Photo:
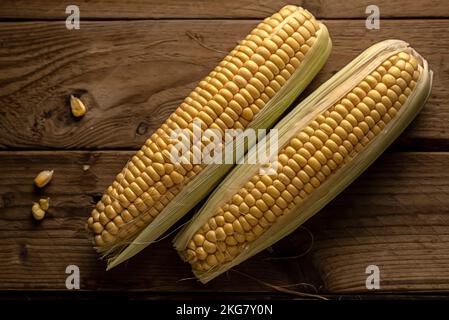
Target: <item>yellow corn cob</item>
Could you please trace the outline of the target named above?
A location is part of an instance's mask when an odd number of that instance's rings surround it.
[[[296,6],[286,6],[260,24],[224,58],[222,62],[205,78],[198,85],[160,128],[156,130],[113,182],[96,206],[87,222],[88,228],[93,232],[97,249],[111,257],[109,268],[133,255],[158,237],[187,212],[206,194],[229,168],[207,168],[201,164],[171,164],[170,151],[173,146],[170,136],[171,131],[188,128],[192,132],[193,120],[200,121],[202,130],[212,128],[224,133],[225,129],[265,128],[270,127],[288,106],[307,85],[321,68],[329,55],[331,45],[328,33],[324,25],[316,21],[308,11]],[[127,250],[121,251],[140,233],[140,237]],[[145,233],[140,232],[145,228]]]
[[[390,143],[401,133],[422,107],[430,91],[432,74],[428,69],[427,62],[405,43],[397,40],[388,40],[375,45],[367,50],[298,106],[275,127],[279,129],[280,149],[273,167],[278,169],[273,175],[259,174],[259,167],[238,166],[217,189],[203,208],[177,237],[175,246],[183,258],[191,264],[194,272],[201,281],[206,282],[275,242],[295,229],[337,195],[377,158]]]

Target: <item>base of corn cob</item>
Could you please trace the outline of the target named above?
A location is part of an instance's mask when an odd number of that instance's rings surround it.
[[[259,175],[257,166],[242,165],[236,168],[217,189],[206,204],[185,229],[175,238],[175,246],[185,260],[192,264],[193,272],[202,282],[206,282],[269,246],[294,230],[329,202],[367,168],[399,135],[419,112],[430,92],[432,77],[425,60],[404,42],[390,39],[368,49],[298,106],[275,127],[279,130],[280,148],[276,165],[279,171],[272,175]]]

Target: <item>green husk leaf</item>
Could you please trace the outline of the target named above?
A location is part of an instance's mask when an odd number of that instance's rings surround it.
[[[118,243],[103,254],[108,257],[108,270],[132,257],[155,241],[205,197],[209,194],[222,178],[232,169],[233,165],[225,164],[213,164],[206,167],[176,195],[157,217],[129,243]],[[298,68],[284,85],[270,100],[247,127],[255,129],[271,128],[285,111],[308,85],[322,68],[329,57],[332,45],[328,31],[324,24],[319,23],[320,28],[317,32],[317,39]],[[241,146],[235,145],[234,150]]]
[[[270,246],[293,231],[326,205],[358,177],[401,133],[420,111],[430,93],[432,78],[432,72],[428,68],[427,62],[405,42],[397,40],[386,40],[370,47],[319,88],[296,107],[275,127],[279,133],[279,151],[293,135],[303,128],[314,118],[340,99],[383,61],[390,56],[402,51],[412,53],[421,63],[421,74],[416,86],[393,120],[359,153],[349,163],[344,165],[332,175],[304,201],[286,215],[282,217],[258,239],[248,245],[245,251],[240,254],[232,261],[205,272],[193,271],[201,282],[205,283],[261,251]],[[246,181],[258,172],[260,165],[252,165],[244,164],[237,166],[216,189],[206,203],[185,228],[179,232],[174,241],[174,246],[181,254],[186,248],[188,242],[198,229],[202,225],[215,213],[215,209],[223,205],[231,196],[237,192]],[[255,146],[247,154],[257,152]]]

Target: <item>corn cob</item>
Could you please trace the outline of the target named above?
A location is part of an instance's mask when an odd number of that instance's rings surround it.
[[[259,166],[238,165],[207,201],[205,205],[175,240],[175,246],[182,257],[192,265],[193,272],[202,282],[206,282],[274,243],[295,229],[330,201],[368,167],[405,128],[421,109],[430,92],[432,77],[425,60],[404,42],[397,40],[387,40],[371,47],[317,90],[280,122],[276,127],[279,131],[279,153],[273,165],[277,170],[273,175],[259,174]]]
[[[205,78],[197,86],[162,126],[156,130],[113,182],[96,206],[87,222],[87,226],[93,233],[97,250],[110,257],[109,268],[114,266],[135,254],[157,238],[207,194],[230,167],[213,167],[200,164],[171,164],[170,151],[173,145],[169,135],[174,130],[188,128],[191,133],[194,120],[200,121],[202,131],[209,128],[216,129],[223,133],[227,129],[264,128],[271,127],[278,118],[320,70],[330,53],[331,43],[326,27],[315,20],[309,12],[297,6],[286,6],[260,24],[224,58],[222,62]]]

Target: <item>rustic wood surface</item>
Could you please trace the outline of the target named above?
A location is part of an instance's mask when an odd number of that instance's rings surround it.
[[[331,297],[372,297],[379,293],[391,293],[390,297],[409,297],[426,292],[432,297],[449,293],[449,126],[448,97],[449,68],[446,62],[449,58],[449,6],[447,1],[376,1],[382,17],[380,30],[365,30],[365,9],[370,1],[301,1],[305,7],[324,20],[332,36],[333,50],[329,61],[303,96],[317,87],[372,43],[388,38],[399,38],[407,41],[427,59],[435,73],[433,91],[424,110],[390,150],[340,196],[297,231],[274,246],[206,285],[199,284],[171,248],[170,237],[158,242],[124,265],[107,273],[91,246],[83,224],[91,208],[132,153],[170,113],[204,75],[261,19],[281,7],[285,1],[174,1],[98,1],[81,1],[81,30],[68,31],[64,24],[66,3],[54,0],[20,1],[0,1],[0,250],[0,297],[27,292],[33,297],[65,292],[66,266],[72,264],[80,266],[82,291],[86,294],[128,291],[146,298],[193,296],[204,297],[211,293],[222,292],[223,297],[292,297],[278,292],[270,285],[285,286],[295,291],[318,293]],[[30,207],[41,196],[51,196],[51,208],[45,220],[36,223],[31,217]],[[77,94],[90,109],[82,120],[74,120],[68,109],[69,94]],[[381,291],[366,291],[366,267],[371,264],[379,265],[381,273]],[[54,180],[43,190],[36,190],[31,182],[38,171],[55,168]]]
[[[304,282],[326,292],[363,292],[365,287],[365,268],[374,263],[381,268],[383,290],[390,291],[429,289],[449,290],[449,256],[447,248],[449,244],[449,172],[445,171],[449,158],[448,153],[389,153],[383,156],[355,183],[305,226],[274,247],[271,253],[265,252],[234,269],[271,284],[282,285]],[[126,264],[108,272],[103,272],[104,266],[91,247],[85,229],[85,219],[114,174],[125,164],[131,153],[127,151],[103,151],[99,152],[75,151],[2,151],[0,155],[0,187],[2,214],[0,218],[1,233],[0,260],[0,289],[65,289],[65,266],[72,264],[80,266],[82,288],[86,290],[102,289],[108,290],[189,291],[226,291],[237,292],[270,290],[267,286],[236,272],[231,272],[203,287],[193,279],[179,281],[191,277],[188,266],[180,261],[171,247],[170,237],[152,246]],[[32,221],[30,214],[30,204],[41,196],[51,196],[51,207],[46,218],[41,222]],[[30,184],[36,172],[46,168],[54,168],[56,172],[50,185],[39,192]],[[289,259],[271,259],[298,255],[307,251],[311,246],[311,251],[305,258]],[[87,171],[82,168],[86,165],[90,166]]]
[[[0,51],[2,70],[0,77],[0,148],[38,149],[43,148],[74,149],[119,149],[140,147],[148,136],[178,105],[202,77],[212,69],[227,51],[254,26],[254,21],[190,21],[128,21],[86,22],[80,30],[75,32],[67,31],[61,22],[0,23],[0,39],[4,39]],[[445,101],[449,93],[449,64],[449,52],[440,48],[449,48],[449,20],[395,20],[382,22],[382,28],[377,31],[365,30],[363,20],[344,21],[331,20],[325,22],[332,36],[334,49],[328,62],[305,94],[317,87],[374,42],[388,38],[398,38],[409,42],[428,60],[435,72],[434,85],[430,99],[420,116],[401,139],[402,144],[423,148],[440,148],[449,146],[449,114]],[[74,121],[68,106],[68,97],[74,93],[81,97],[89,107],[89,111],[83,121]],[[202,46],[188,35],[195,35],[208,49]],[[216,29],[220,29],[220,37],[216,37]]]

